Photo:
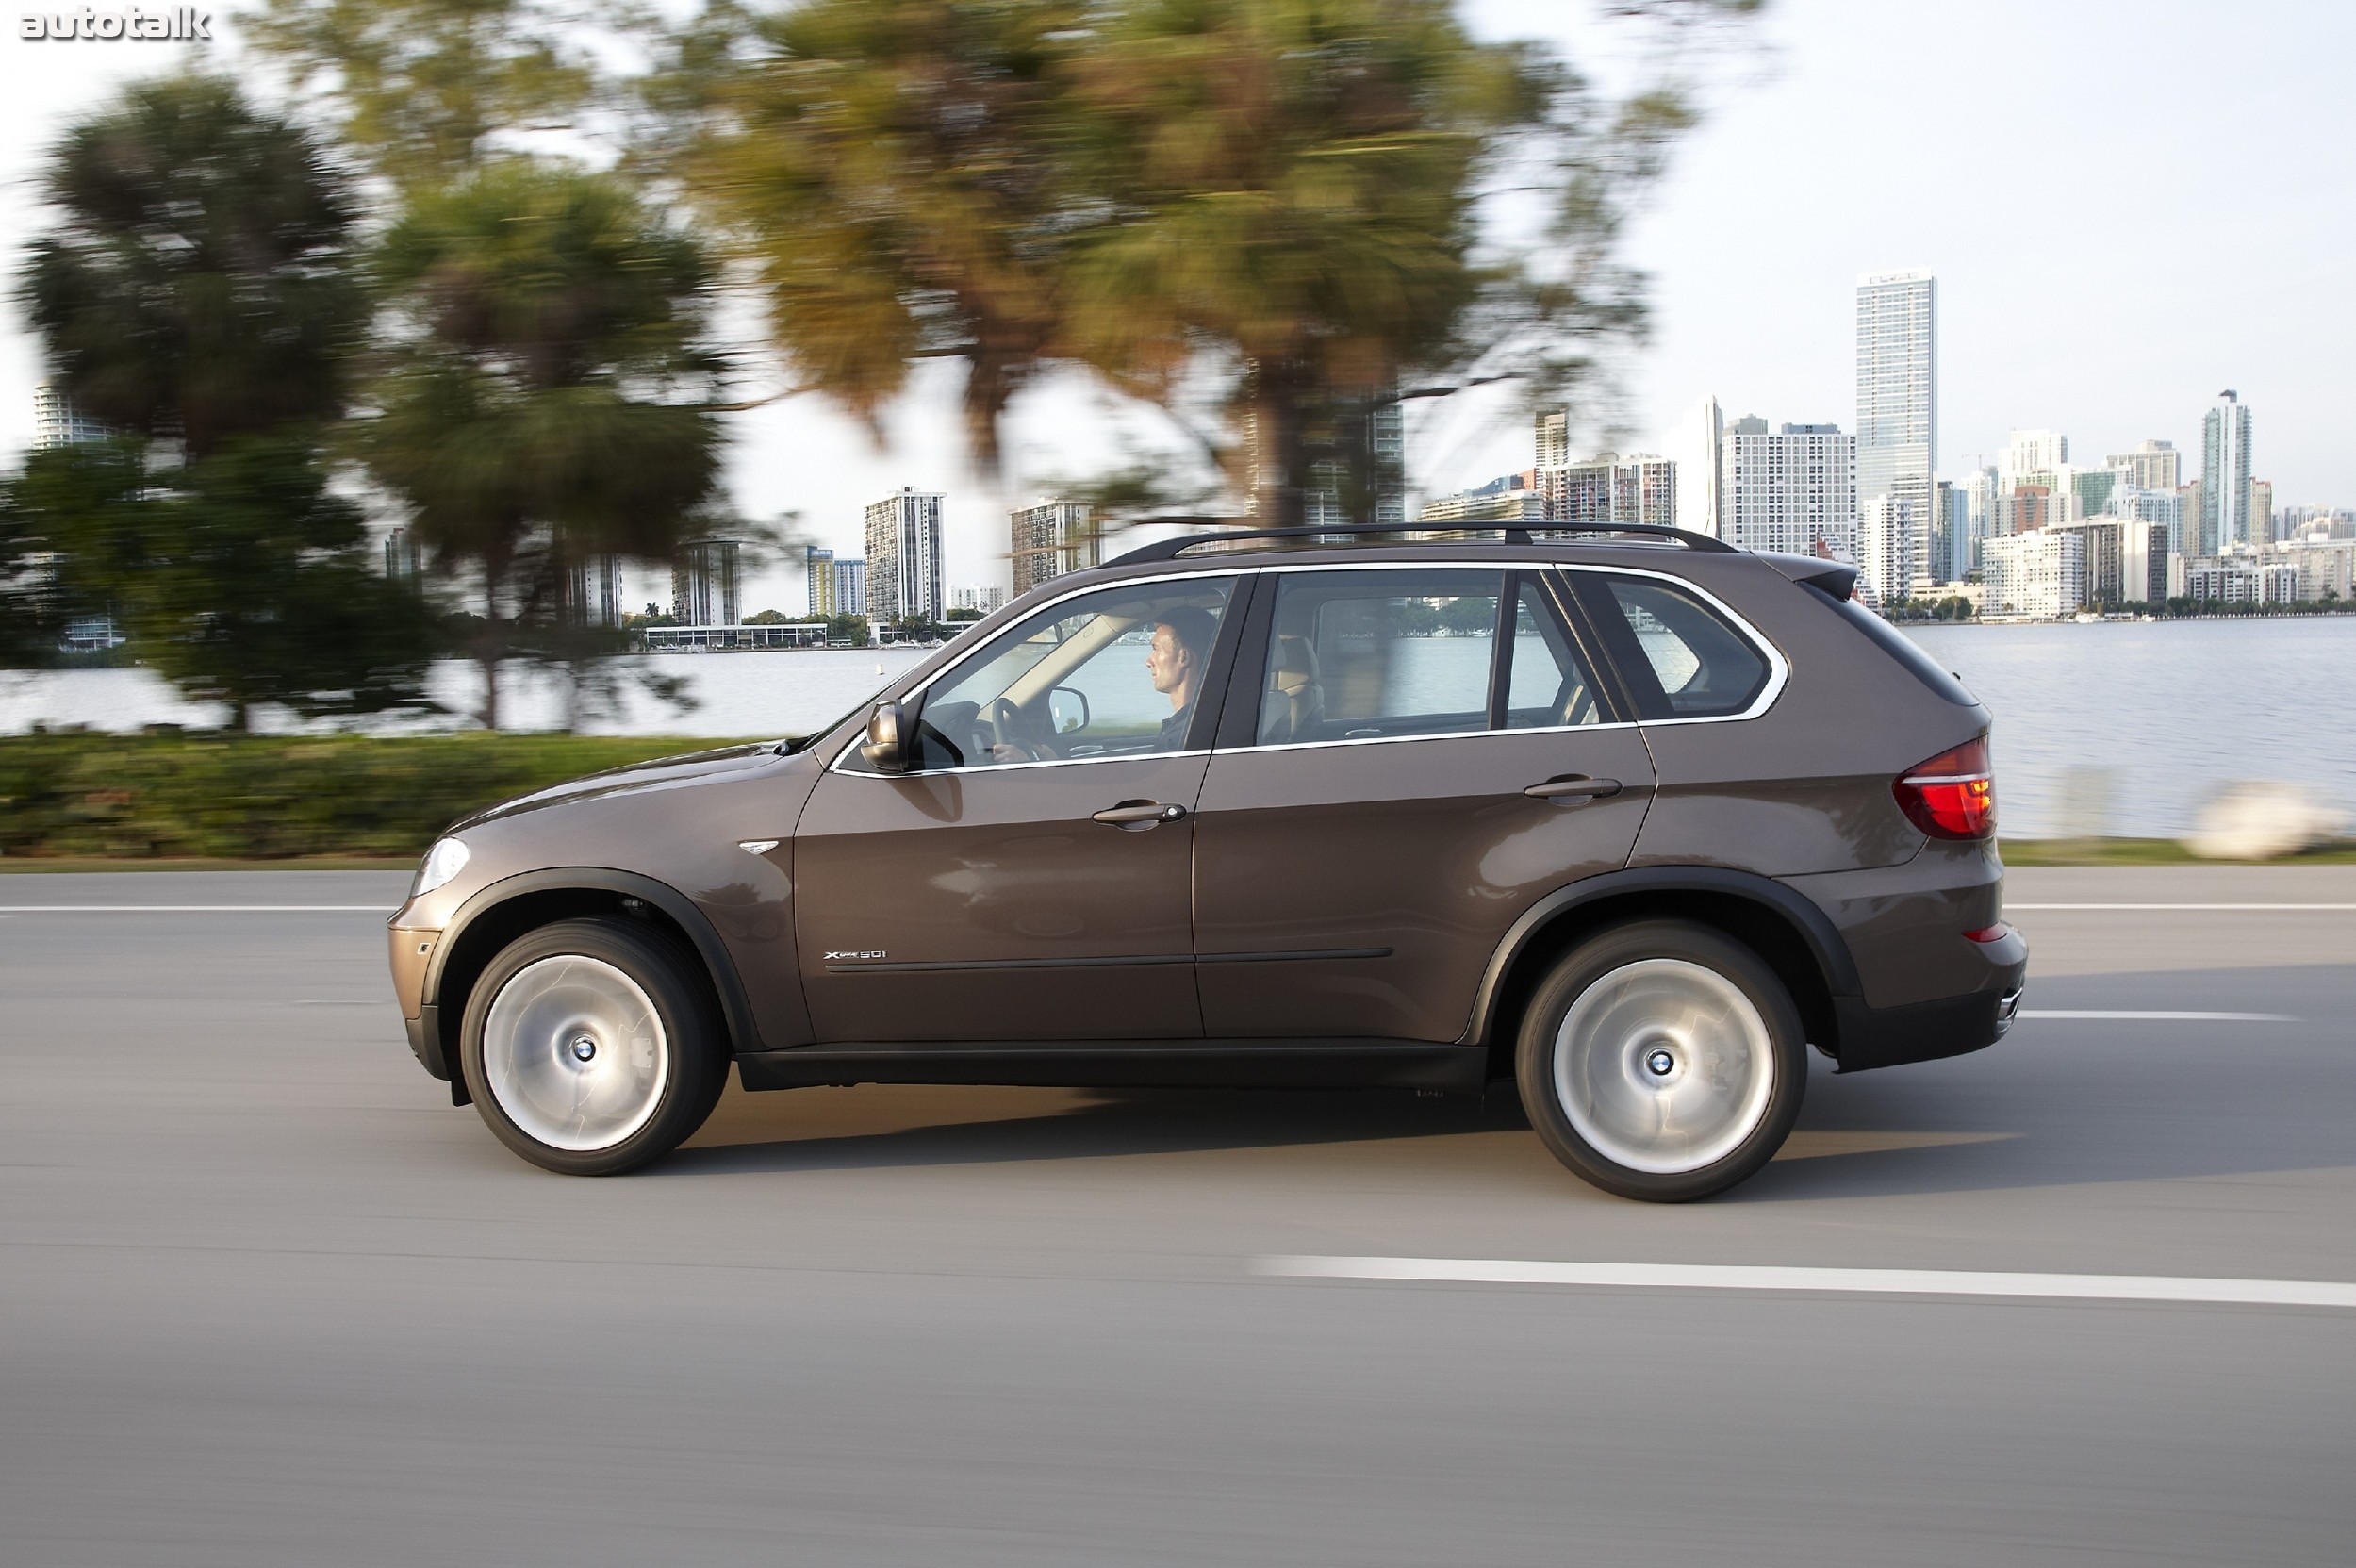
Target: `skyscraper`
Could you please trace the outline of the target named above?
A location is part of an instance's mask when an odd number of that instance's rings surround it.
[[[1062,574],[1100,565],[1101,542],[1091,523],[1091,507],[1080,503],[1044,500],[1010,513],[1010,549],[1013,592],[1017,597]]]
[[[2198,554],[2214,558],[2231,545],[2254,543],[2249,510],[2250,471],[2251,411],[2240,403],[2234,390],[2222,391],[2204,418],[2202,467],[2199,495]]]
[[[867,582],[867,562],[864,559],[836,559],[832,564],[832,576],[836,615],[863,616],[868,615]]]
[[[2021,430],[2010,431],[2002,466],[2003,474],[2010,480],[2029,479],[2034,482],[2051,485],[2051,477],[2068,464],[2068,443],[2067,436],[2055,431],[2040,429]]]
[[[1540,467],[1534,471],[1540,516],[1549,521],[1587,525],[1627,523],[1654,526],[1674,526],[1676,512],[1676,478],[1674,462],[1656,454],[1606,453],[1583,462]]]
[[[2110,455],[2105,458],[2105,467],[2126,472],[2128,484],[2135,489],[2175,491],[2181,484],[2180,454],[2170,442],[2146,438],[2134,452]]]
[[[806,597],[806,615],[832,617],[840,613],[835,588],[834,552],[831,549],[815,546],[804,546],[803,558]]]
[[[734,539],[704,538],[685,543],[673,568],[673,617],[689,627],[740,624],[740,543]]]
[[[43,380],[34,388],[34,431],[32,448],[38,450],[105,440],[112,434],[107,426],[84,414],[51,383]]]
[[[947,610],[942,573],[942,493],[904,489],[865,508],[867,616],[880,626],[906,619],[939,622]]]
[[[1936,465],[1936,284],[1929,271],[1917,271],[1861,275],[1857,286],[1856,388],[1856,495],[1861,506],[1886,495],[1903,503],[1908,524],[1916,533],[1905,553],[1912,562],[1927,562],[1933,516],[1933,487]]]
[[[1784,424],[1781,434],[1770,434],[1766,420],[1752,415],[1729,424],[1722,440],[1720,465],[1724,539],[1746,550],[1824,556],[1853,563],[1859,560],[1855,437],[1830,424]]]

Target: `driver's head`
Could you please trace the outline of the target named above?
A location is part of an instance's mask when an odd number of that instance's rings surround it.
[[[1210,613],[1198,607],[1179,606],[1158,615],[1146,665],[1156,690],[1173,697],[1174,705],[1190,701],[1216,633],[1216,622]]]

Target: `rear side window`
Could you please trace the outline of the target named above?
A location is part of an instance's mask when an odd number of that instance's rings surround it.
[[[1256,734],[1258,744],[1294,744],[1475,732],[1487,729],[1503,576],[1495,570],[1441,569],[1430,570],[1325,570],[1280,574]]]
[[[1579,572],[1583,588],[1645,719],[1659,719],[1732,716],[1749,708],[1766,687],[1772,669],[1765,654],[1691,590],[1655,579]]]

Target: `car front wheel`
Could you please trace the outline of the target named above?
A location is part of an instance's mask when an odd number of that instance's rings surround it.
[[[1542,982],[1524,1016],[1516,1059],[1518,1085],[1531,1123],[1550,1150],[1583,1180],[1619,1196],[1652,1201],[1686,1201],[1723,1191],[1752,1175],[1778,1150],[1797,1118],[1807,1075],[1803,1027],[1786,986],[1755,952],[1710,927],[1661,919],[1626,925],[1593,935],[1564,956]]]
[[[724,1087],[727,1062],[720,1027],[699,965],[664,933],[615,919],[576,919],[552,924],[522,935],[499,953],[470,994],[461,1034],[461,1066],[475,1106],[495,1135],[520,1157],[552,1171],[576,1175],[618,1175],[668,1153],[702,1124]]]

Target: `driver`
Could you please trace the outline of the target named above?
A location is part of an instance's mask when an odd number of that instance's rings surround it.
[[[1169,752],[1183,750],[1218,624],[1210,612],[1194,606],[1179,606],[1157,615],[1146,667],[1156,691],[1169,696],[1173,711],[1160,727],[1156,749]]]

